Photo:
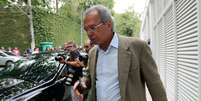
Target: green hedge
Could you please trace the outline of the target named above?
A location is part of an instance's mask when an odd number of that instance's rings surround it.
[[[22,52],[27,48],[30,47],[29,43],[30,39],[28,21],[27,17],[22,14],[23,13],[17,12],[12,12],[12,11],[8,9],[3,9],[5,10],[0,10],[0,44],[1,48],[2,46],[6,48],[11,47],[11,48],[15,47],[19,47]]]

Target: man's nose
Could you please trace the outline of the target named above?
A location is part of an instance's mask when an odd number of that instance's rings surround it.
[[[89,37],[90,37],[95,34],[93,33],[95,32],[90,31],[87,32]]]

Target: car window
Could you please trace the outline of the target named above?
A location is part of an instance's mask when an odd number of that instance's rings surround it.
[[[0,56],[5,57],[7,55],[5,55],[1,53],[0,52]]]
[[[16,56],[16,55],[10,52],[4,51],[4,53],[6,53],[8,55],[12,56]]]

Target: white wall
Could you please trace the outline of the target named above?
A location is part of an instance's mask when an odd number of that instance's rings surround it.
[[[200,6],[201,0],[150,0],[146,10],[145,15],[142,26],[141,31],[143,33],[142,37],[145,36],[143,39],[147,40],[148,38],[152,41],[150,46],[152,50],[154,59],[156,60],[163,83],[166,89],[169,101],[201,101],[201,59],[201,8]]]

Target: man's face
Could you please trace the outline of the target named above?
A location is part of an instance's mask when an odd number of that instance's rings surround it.
[[[92,43],[92,44],[96,44],[100,45],[105,43],[108,40],[109,36],[108,32],[110,32],[112,27],[109,21],[104,23],[105,22],[101,22],[99,15],[97,11],[92,11],[85,17],[84,22],[84,28],[87,33],[88,36]]]
[[[65,49],[65,50],[70,51],[74,51],[76,48],[74,44],[66,44],[64,45]]]

